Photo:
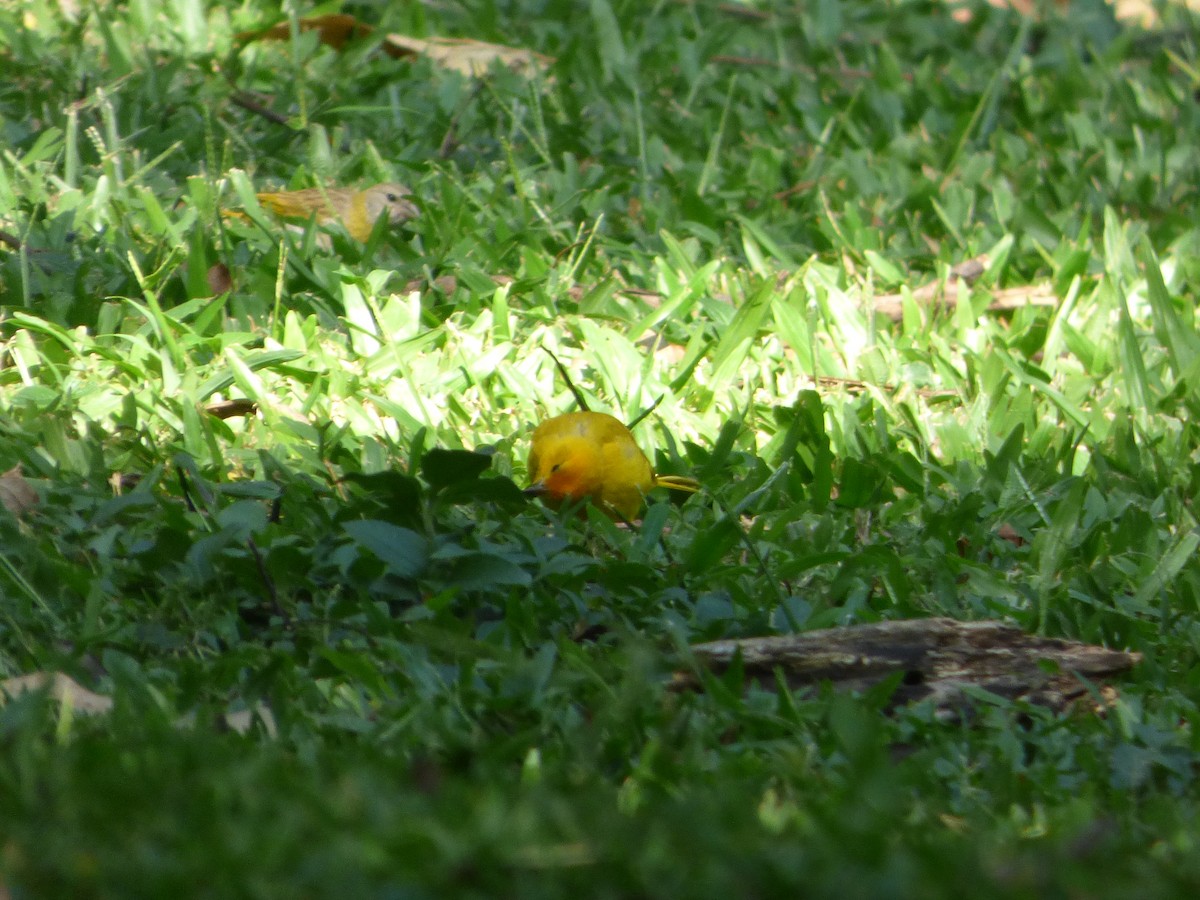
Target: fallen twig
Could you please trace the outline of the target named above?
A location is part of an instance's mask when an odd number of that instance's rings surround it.
[[[970,702],[973,690],[982,690],[1009,700],[1026,701],[1061,711],[1086,696],[1098,696],[1092,681],[1126,671],[1141,661],[1141,654],[1030,634],[1000,621],[960,622],[945,617],[919,620],[902,620],[812,631],[784,636],[719,641],[693,646],[697,662],[719,674],[740,658],[747,682],[774,688],[778,675],[792,689],[828,682],[839,690],[864,690],[896,675],[900,678],[888,708],[919,700],[932,700],[940,717],[958,718]],[[702,683],[696,672],[677,672],[671,685],[677,689],[698,689]]]

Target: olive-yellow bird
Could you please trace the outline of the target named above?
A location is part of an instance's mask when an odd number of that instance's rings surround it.
[[[632,520],[640,512],[646,493],[656,486],[692,493],[699,491],[700,483],[688,477],[656,475],[646,456],[637,445],[629,428],[611,415],[584,411],[563,414],[542,422],[533,433],[528,463],[531,484],[526,493],[542,497],[552,506],[588,498],[616,519]]]
[[[367,241],[378,218],[385,213],[393,225],[418,216],[418,208],[408,199],[412,194],[405,186],[394,183],[382,183],[360,190],[349,188],[314,188],[292,191],[258,193],[257,198],[261,204],[282,218],[309,218],[315,215],[317,223],[339,220],[350,235],[361,243]]]

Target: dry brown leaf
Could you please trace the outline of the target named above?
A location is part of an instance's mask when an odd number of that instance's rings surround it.
[[[1113,7],[1114,16],[1119,22],[1135,23],[1145,28],[1151,28],[1159,23],[1160,17],[1151,0],[1109,0],[1109,5]],[[1047,18],[1047,11],[1045,6],[1032,0],[985,0],[990,5],[999,9],[1011,9],[1019,14],[1040,21]],[[956,22],[965,23],[971,21],[974,13],[968,7],[959,7],[952,10],[952,17]],[[1055,0],[1055,15],[1070,16],[1068,0]],[[1197,7],[1197,0],[1180,0],[1180,4],[1194,11]]]
[[[1022,547],[1027,543],[1026,539],[1008,523],[1004,523],[999,526],[996,533],[997,537],[1010,543],[1017,547]]]
[[[215,402],[204,407],[206,413],[222,420],[226,419],[253,415],[257,410],[257,404],[252,400],[245,398],[236,398],[223,401]]]
[[[516,48],[467,39],[435,37],[427,40],[398,34],[388,34],[384,40],[384,50],[394,57],[425,56],[440,66],[470,76],[485,75],[494,63],[498,62],[515,72],[529,76],[548,69],[554,62],[554,58],[523,48]]]
[[[314,31],[319,32],[321,42],[340,51],[347,41],[368,36],[374,31],[373,27],[359,21],[353,16],[342,14],[334,14],[300,18],[297,26],[301,32]],[[258,40],[291,40],[291,23],[286,21],[269,28],[242,32],[235,35],[235,40],[242,43]]]
[[[436,37],[425,39],[390,33],[383,39],[382,48],[392,58],[428,57],[441,67],[457,71],[467,76],[484,75],[496,61],[514,71],[529,76],[546,69],[554,62],[553,58],[533,51],[469,39]],[[350,15],[335,14],[300,18],[296,24],[301,32],[316,31],[322,43],[339,50],[350,40],[370,36],[375,29]],[[269,28],[238,33],[234,39],[243,43],[259,40],[290,40],[292,33],[291,23],[285,21]]]
[[[66,675],[59,672],[37,672],[26,675],[10,678],[0,682],[0,705],[6,700],[18,697],[27,692],[46,690],[53,699],[70,704],[76,711],[86,713],[106,713],[112,708],[113,702],[111,698],[88,690]]]
[[[38,505],[39,498],[36,492],[21,473],[21,468],[19,464],[0,475],[0,504],[14,516],[20,517]]]
[[[210,267],[206,273],[207,282],[210,290],[214,296],[226,293],[232,290],[233,284],[231,273],[227,266],[223,263],[218,262]]]
[[[458,283],[456,277],[452,275],[436,276],[432,281],[425,278],[412,279],[405,283],[403,293],[419,292],[428,289],[436,289],[447,295],[451,294],[457,289]]]

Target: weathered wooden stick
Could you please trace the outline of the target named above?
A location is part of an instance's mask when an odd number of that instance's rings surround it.
[[[841,690],[864,690],[900,672],[900,682],[892,698],[891,707],[931,697],[941,714],[958,715],[969,700],[967,687],[980,688],[1009,700],[1024,700],[1060,710],[1097,688],[1097,680],[1128,670],[1142,659],[1141,655],[1067,640],[1029,635],[1014,626],[995,621],[959,622],[946,617],[865,624],[783,636],[719,641],[692,646],[699,663],[719,673],[727,669],[739,653],[747,681],[773,688],[778,670],[792,689],[829,682]],[[695,689],[701,685],[695,673],[679,672],[671,685],[677,689]]]

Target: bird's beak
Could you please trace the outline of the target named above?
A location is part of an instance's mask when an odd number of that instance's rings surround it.
[[[524,495],[532,498],[541,496],[548,492],[544,483],[539,481],[532,484],[523,490]]]
[[[392,208],[389,218],[394,223],[400,223],[417,217],[420,213],[419,209],[413,202],[406,200],[402,200]]]

